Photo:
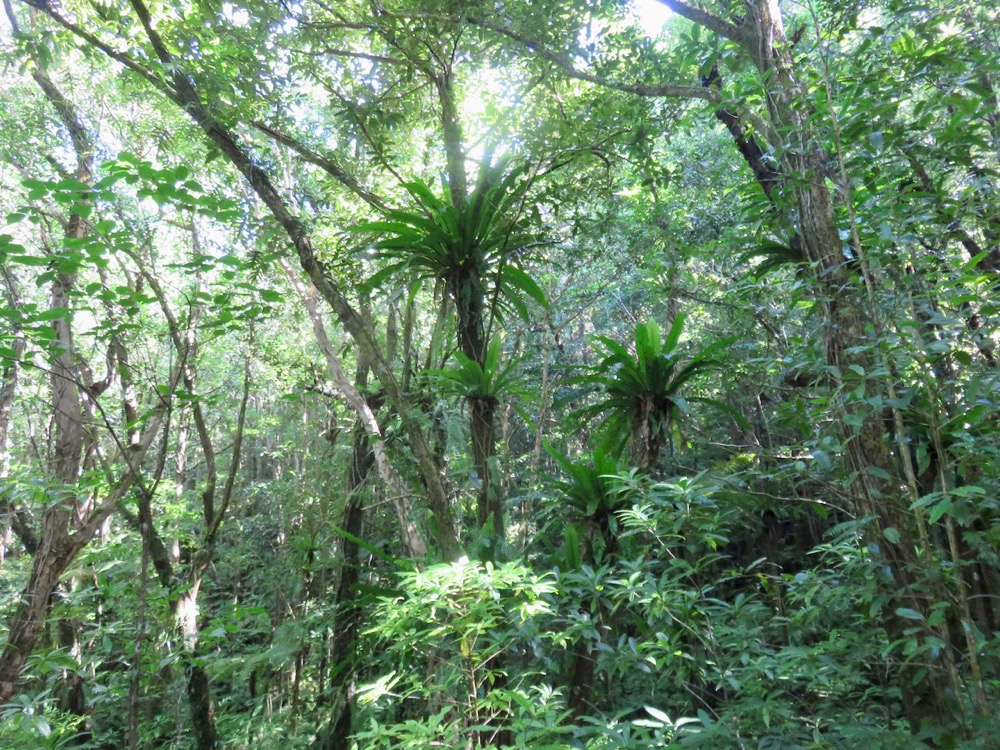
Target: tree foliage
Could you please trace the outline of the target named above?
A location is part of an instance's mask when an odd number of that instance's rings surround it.
[[[316,748],[988,747],[996,734],[1000,569],[997,278],[1000,267],[1000,71],[995,9],[981,4],[661,0],[669,14],[659,34],[643,32],[628,2],[496,3],[411,0],[283,3],[12,1],[4,3],[0,186],[0,745],[32,747]]]

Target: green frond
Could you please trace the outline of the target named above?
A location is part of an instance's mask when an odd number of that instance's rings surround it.
[[[362,223],[347,230],[352,233],[374,235],[376,239],[363,248],[376,248],[378,258],[389,262],[392,271],[376,273],[378,284],[385,283],[398,274],[406,274],[416,278],[435,278],[446,282],[451,296],[458,295],[470,271],[500,292],[498,298],[504,306],[527,320],[530,300],[544,307],[548,304],[540,288],[521,267],[522,247],[538,245],[537,238],[522,226],[518,212],[526,185],[522,178],[527,165],[508,170],[508,159],[484,168],[469,199],[461,210],[452,204],[448,190],[443,185],[441,198],[424,181],[416,180],[403,185],[420,210],[396,209],[390,211],[380,220]],[[376,286],[374,277],[368,283],[369,288]]]
[[[635,351],[636,361],[640,370],[645,370],[654,363],[661,353],[661,330],[658,324],[653,320],[649,320],[646,324],[637,324],[635,340]]]
[[[503,268],[500,274],[501,288],[510,293],[514,291],[522,292],[544,308],[548,309],[548,302],[543,291],[530,275],[516,266],[507,263]]]
[[[593,453],[574,461],[547,444],[545,448],[566,477],[556,483],[561,499],[588,517],[593,517],[599,514],[608,514],[618,510],[622,502],[622,496],[618,489],[616,478],[622,470],[617,456],[607,453],[602,448],[596,448]]]
[[[673,353],[676,349],[683,331],[686,318],[685,313],[678,313],[675,318],[671,327],[662,345],[662,351],[668,353]]]
[[[427,371],[427,375],[439,381],[444,392],[464,398],[499,398],[505,395],[522,392],[516,370],[518,359],[501,366],[502,350],[502,340],[498,335],[489,340],[483,366],[460,352],[454,352],[457,367]]]
[[[641,322],[635,329],[634,349],[630,351],[623,345],[607,337],[595,337],[595,346],[604,356],[599,364],[570,381],[595,388],[599,391],[598,402],[576,411],[575,418],[582,420],[600,418],[597,434],[604,449],[609,452],[621,449],[629,439],[646,459],[655,456],[677,428],[678,421],[690,414],[689,400],[684,392],[694,379],[707,372],[720,369],[722,365],[717,355],[732,343],[732,338],[721,341],[685,358],[678,349],[684,325],[684,315],[678,315],[665,336],[656,321]]]
[[[804,262],[803,253],[787,245],[772,241],[765,241],[758,246],[743,254],[739,259],[739,264],[744,264],[755,258],[763,258],[751,271],[753,277],[759,279],[771,271],[786,265],[800,264]]]
[[[403,186],[417,201],[432,213],[441,211],[450,205],[450,192],[446,189],[443,190],[444,199],[438,197],[430,187],[423,181],[418,179],[405,183]]]

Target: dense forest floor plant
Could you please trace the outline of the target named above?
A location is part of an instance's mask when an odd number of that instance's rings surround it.
[[[565,712],[557,696],[531,664],[559,635],[547,626],[556,589],[551,575],[538,575],[516,562],[499,565],[465,560],[399,576],[400,596],[382,600],[368,634],[375,648],[385,649],[392,669],[359,690],[362,731],[355,736],[360,746],[375,748],[418,747],[440,745],[455,747],[490,747],[501,732],[513,736],[519,747],[552,747],[553,739],[566,731],[558,726]]]
[[[538,576],[520,562],[498,567],[465,562],[400,576],[400,596],[385,599],[367,636],[387,645],[385,670],[361,690],[364,721],[355,739],[359,747],[495,746],[481,732],[505,725],[513,729],[513,747],[578,748],[913,747],[892,674],[897,656],[878,614],[879,587],[873,584],[873,562],[859,541],[857,524],[845,524],[811,554],[809,564],[795,575],[771,575],[761,559],[735,569],[724,551],[732,536],[744,533],[739,509],[719,506],[713,488],[697,478],[658,482],[624,474],[614,481],[632,500],[617,511],[623,539],[622,553],[606,558],[598,568],[586,564]],[[584,710],[569,703],[571,688],[563,688],[565,658],[583,632],[590,632],[594,688]],[[505,691],[484,691],[493,658],[504,651],[508,681]]]

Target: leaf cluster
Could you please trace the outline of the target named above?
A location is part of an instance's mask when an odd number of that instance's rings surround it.
[[[416,209],[396,209],[389,211],[385,218],[356,226],[350,231],[375,235],[374,249],[377,257],[389,263],[367,281],[366,287],[374,289],[399,276],[445,283],[447,290],[459,304],[470,291],[467,287],[490,277],[501,298],[523,318],[527,319],[527,298],[546,306],[545,297],[539,286],[521,267],[525,252],[539,243],[539,239],[526,225],[523,212],[524,200],[530,181],[524,178],[528,167],[522,166],[506,171],[501,164],[483,169],[475,189],[463,204],[456,205],[446,188],[440,198],[424,181],[416,180],[403,185],[416,204]]]
[[[597,347],[604,356],[599,363],[575,379],[576,383],[597,388],[601,392],[597,402],[578,411],[578,417],[585,419],[601,417],[602,444],[611,452],[621,452],[627,437],[631,439],[634,449],[645,449],[648,455],[655,455],[660,447],[668,441],[679,420],[690,412],[689,402],[701,402],[727,408],[712,399],[685,395],[685,390],[693,379],[707,372],[720,369],[724,363],[716,356],[733,342],[732,338],[722,340],[692,354],[685,353],[679,346],[685,319],[683,314],[679,314],[664,337],[657,322],[651,320],[636,326],[633,352],[610,337],[601,336],[596,338]]]
[[[454,355],[458,363],[457,367],[446,369],[439,369],[428,371],[428,376],[437,381],[443,393],[470,399],[498,399],[506,394],[524,392],[520,387],[520,378],[514,373],[519,360],[511,361],[501,367],[502,339],[498,336],[494,336],[487,347],[484,363],[480,364],[457,350]]]

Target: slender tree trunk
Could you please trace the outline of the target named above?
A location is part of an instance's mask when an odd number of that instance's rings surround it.
[[[337,592],[338,609],[333,642],[329,690],[332,715],[329,723],[313,745],[314,750],[349,750],[354,708],[353,683],[357,666],[358,634],[363,621],[363,611],[356,602],[361,560],[357,540],[363,532],[364,506],[363,485],[374,463],[374,457],[369,436],[360,422],[355,426],[352,441],[352,456],[348,479],[348,500],[344,511],[341,576]],[[366,380],[359,366],[357,382],[359,388],[363,388]]]
[[[57,270],[50,289],[49,311],[66,311],[52,322],[54,357],[51,364],[50,387],[53,418],[53,451],[48,472],[54,483],[51,499],[43,513],[41,531],[27,588],[9,626],[6,649],[0,659],[0,701],[8,700],[14,690],[14,683],[32,650],[43,623],[49,600],[60,576],[76,552],[70,540],[72,520],[78,508],[74,486],[79,476],[85,437],[72,332],[71,296],[75,281],[75,274]],[[91,139],[74,107],[53,84],[43,61],[33,59],[32,77],[69,132],[76,158],[76,179],[86,187],[93,182],[93,149]],[[79,213],[73,213],[66,224],[66,239],[79,239],[85,236],[87,225]],[[5,0],[4,7],[12,28],[19,33],[20,29],[9,1]],[[85,193],[80,196],[80,204],[89,203],[89,196]]]
[[[497,443],[496,432],[496,416],[499,403],[493,395],[483,397],[473,397],[468,400],[470,413],[470,429],[472,445],[473,463],[481,485],[478,490],[477,521],[480,529],[486,529],[492,538],[487,554],[489,559],[494,559],[498,545],[504,541],[504,520],[502,499],[494,477],[492,464],[495,459]]]
[[[473,464],[479,484],[477,491],[477,522],[480,530],[487,529],[489,541],[483,552],[486,559],[494,559],[505,535],[502,497],[493,476],[492,465],[496,452],[497,401],[494,396],[485,396],[469,398],[470,420],[469,425]],[[475,264],[479,261],[474,252],[466,267],[456,269],[454,277],[447,280],[456,308],[458,346],[465,356],[484,368],[487,348],[485,269]],[[452,72],[449,67],[435,77],[441,111],[441,122],[452,203],[460,213],[468,207],[468,178],[463,134],[452,85]]]
[[[220,745],[220,738],[216,728],[214,703],[212,697],[210,682],[206,671],[194,655],[189,655],[183,661],[185,671],[186,689],[188,700],[192,713],[192,726],[195,738],[197,750],[216,750]]]
[[[496,426],[499,402],[493,394],[468,396],[469,416],[469,427],[473,465],[478,481],[476,510],[478,531],[485,532],[485,544],[480,548],[479,557],[485,561],[495,561],[505,540],[504,503],[493,469],[497,448]],[[458,282],[452,284],[452,292],[456,306],[458,344],[464,355],[486,371],[486,298],[481,269],[465,269]],[[479,733],[478,741],[481,747],[510,744],[513,740],[510,729],[490,727]],[[490,690],[506,690],[506,653],[497,654],[492,664],[496,675]]]
[[[482,552],[484,559],[494,560],[499,547],[506,539],[502,497],[493,474],[493,465],[497,448],[496,429],[498,402],[494,395],[473,395],[468,398],[469,412],[469,427],[473,465],[478,483],[477,492],[477,523],[480,530],[486,530],[489,542]],[[449,285],[456,307],[458,345],[464,356],[475,362],[485,369],[487,345],[485,332],[486,300],[480,269],[463,271],[463,275]]]
[[[10,474],[13,441],[11,433],[13,408],[20,372],[20,361],[24,354],[26,343],[24,337],[17,332],[12,343],[14,359],[5,361],[0,373],[0,480],[5,480]],[[18,535],[22,544],[31,552],[37,544],[33,534],[18,509],[7,497],[2,496],[0,502],[0,563],[5,560],[11,541],[11,531],[20,524],[21,530]],[[6,271],[1,271],[4,275],[8,292],[8,303],[15,308],[19,307],[17,291],[13,279],[7,276]]]
[[[452,85],[452,70],[448,68],[434,76],[434,82],[437,88],[439,101],[450,191],[453,205],[461,212],[468,199],[468,181],[465,163],[466,157],[460,119],[454,96]]]
[[[34,649],[38,637],[44,627],[49,605],[49,599],[68,563],[69,555],[63,540],[51,533],[45,534],[43,518],[43,529],[25,593],[8,625],[7,642],[0,663],[0,701],[6,702],[13,696],[17,678]]]
[[[331,376],[369,437],[376,468],[387,487],[399,520],[404,542],[412,557],[426,557],[427,548],[419,529],[414,521],[410,499],[413,494],[402,477],[392,464],[371,404],[366,401],[359,388],[348,379],[328,334],[313,293],[307,289],[284,261],[279,262],[309,313],[317,343],[326,361]],[[360,362],[370,362],[362,351],[359,357]],[[367,365],[363,382],[367,383]]]

